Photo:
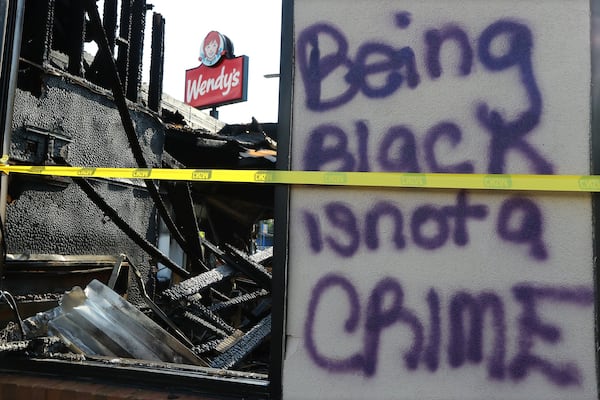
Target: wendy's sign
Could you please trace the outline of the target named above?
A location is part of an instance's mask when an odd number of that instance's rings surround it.
[[[202,64],[198,67],[186,71],[185,103],[196,108],[205,108],[245,101],[247,100],[248,56],[233,57],[233,45],[227,37],[215,31],[211,31],[204,40],[200,53],[200,60]]]
[[[185,103],[196,108],[206,108],[214,106],[246,101],[247,97],[247,81],[248,57],[244,56],[240,56],[232,59],[223,59],[211,68],[203,64],[196,68],[192,69],[186,71],[186,82]]]

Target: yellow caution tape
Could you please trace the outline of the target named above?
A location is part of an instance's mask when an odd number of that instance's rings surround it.
[[[600,176],[580,175],[537,175],[515,174],[464,174],[430,173],[372,172],[283,171],[263,170],[196,169],[134,168],[106,168],[84,167],[0,165],[0,172],[68,177],[124,179],[175,180],[206,182],[256,183],[271,184],[382,187],[415,188],[472,189],[546,191],[587,192],[600,192]]]

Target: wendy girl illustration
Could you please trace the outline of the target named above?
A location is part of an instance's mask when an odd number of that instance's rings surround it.
[[[233,57],[233,47],[230,40],[225,36],[216,31],[210,31],[206,36],[203,42],[203,44],[200,50],[200,61],[207,66],[213,66],[218,63],[222,56],[226,55],[229,57]]]

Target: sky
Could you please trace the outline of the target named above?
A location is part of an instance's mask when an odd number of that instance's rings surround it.
[[[152,20],[153,12],[161,14],[165,19],[164,67],[163,92],[179,100],[184,101],[185,81],[185,71],[200,66],[199,56],[201,43],[209,31],[215,30],[228,37],[233,43],[236,56],[244,55],[249,57],[249,70],[247,102],[218,107],[219,119],[228,124],[249,123],[254,116],[259,122],[277,122],[278,108],[279,78],[264,78],[264,75],[279,74],[280,37],[281,25],[281,0],[147,0],[155,7],[147,14],[143,74],[143,81],[148,82]]]

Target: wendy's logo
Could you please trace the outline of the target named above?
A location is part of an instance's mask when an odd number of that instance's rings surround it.
[[[210,31],[205,38],[201,47],[199,60],[206,66],[214,66],[219,62],[224,55],[233,56],[233,46],[227,37],[216,31]]]

